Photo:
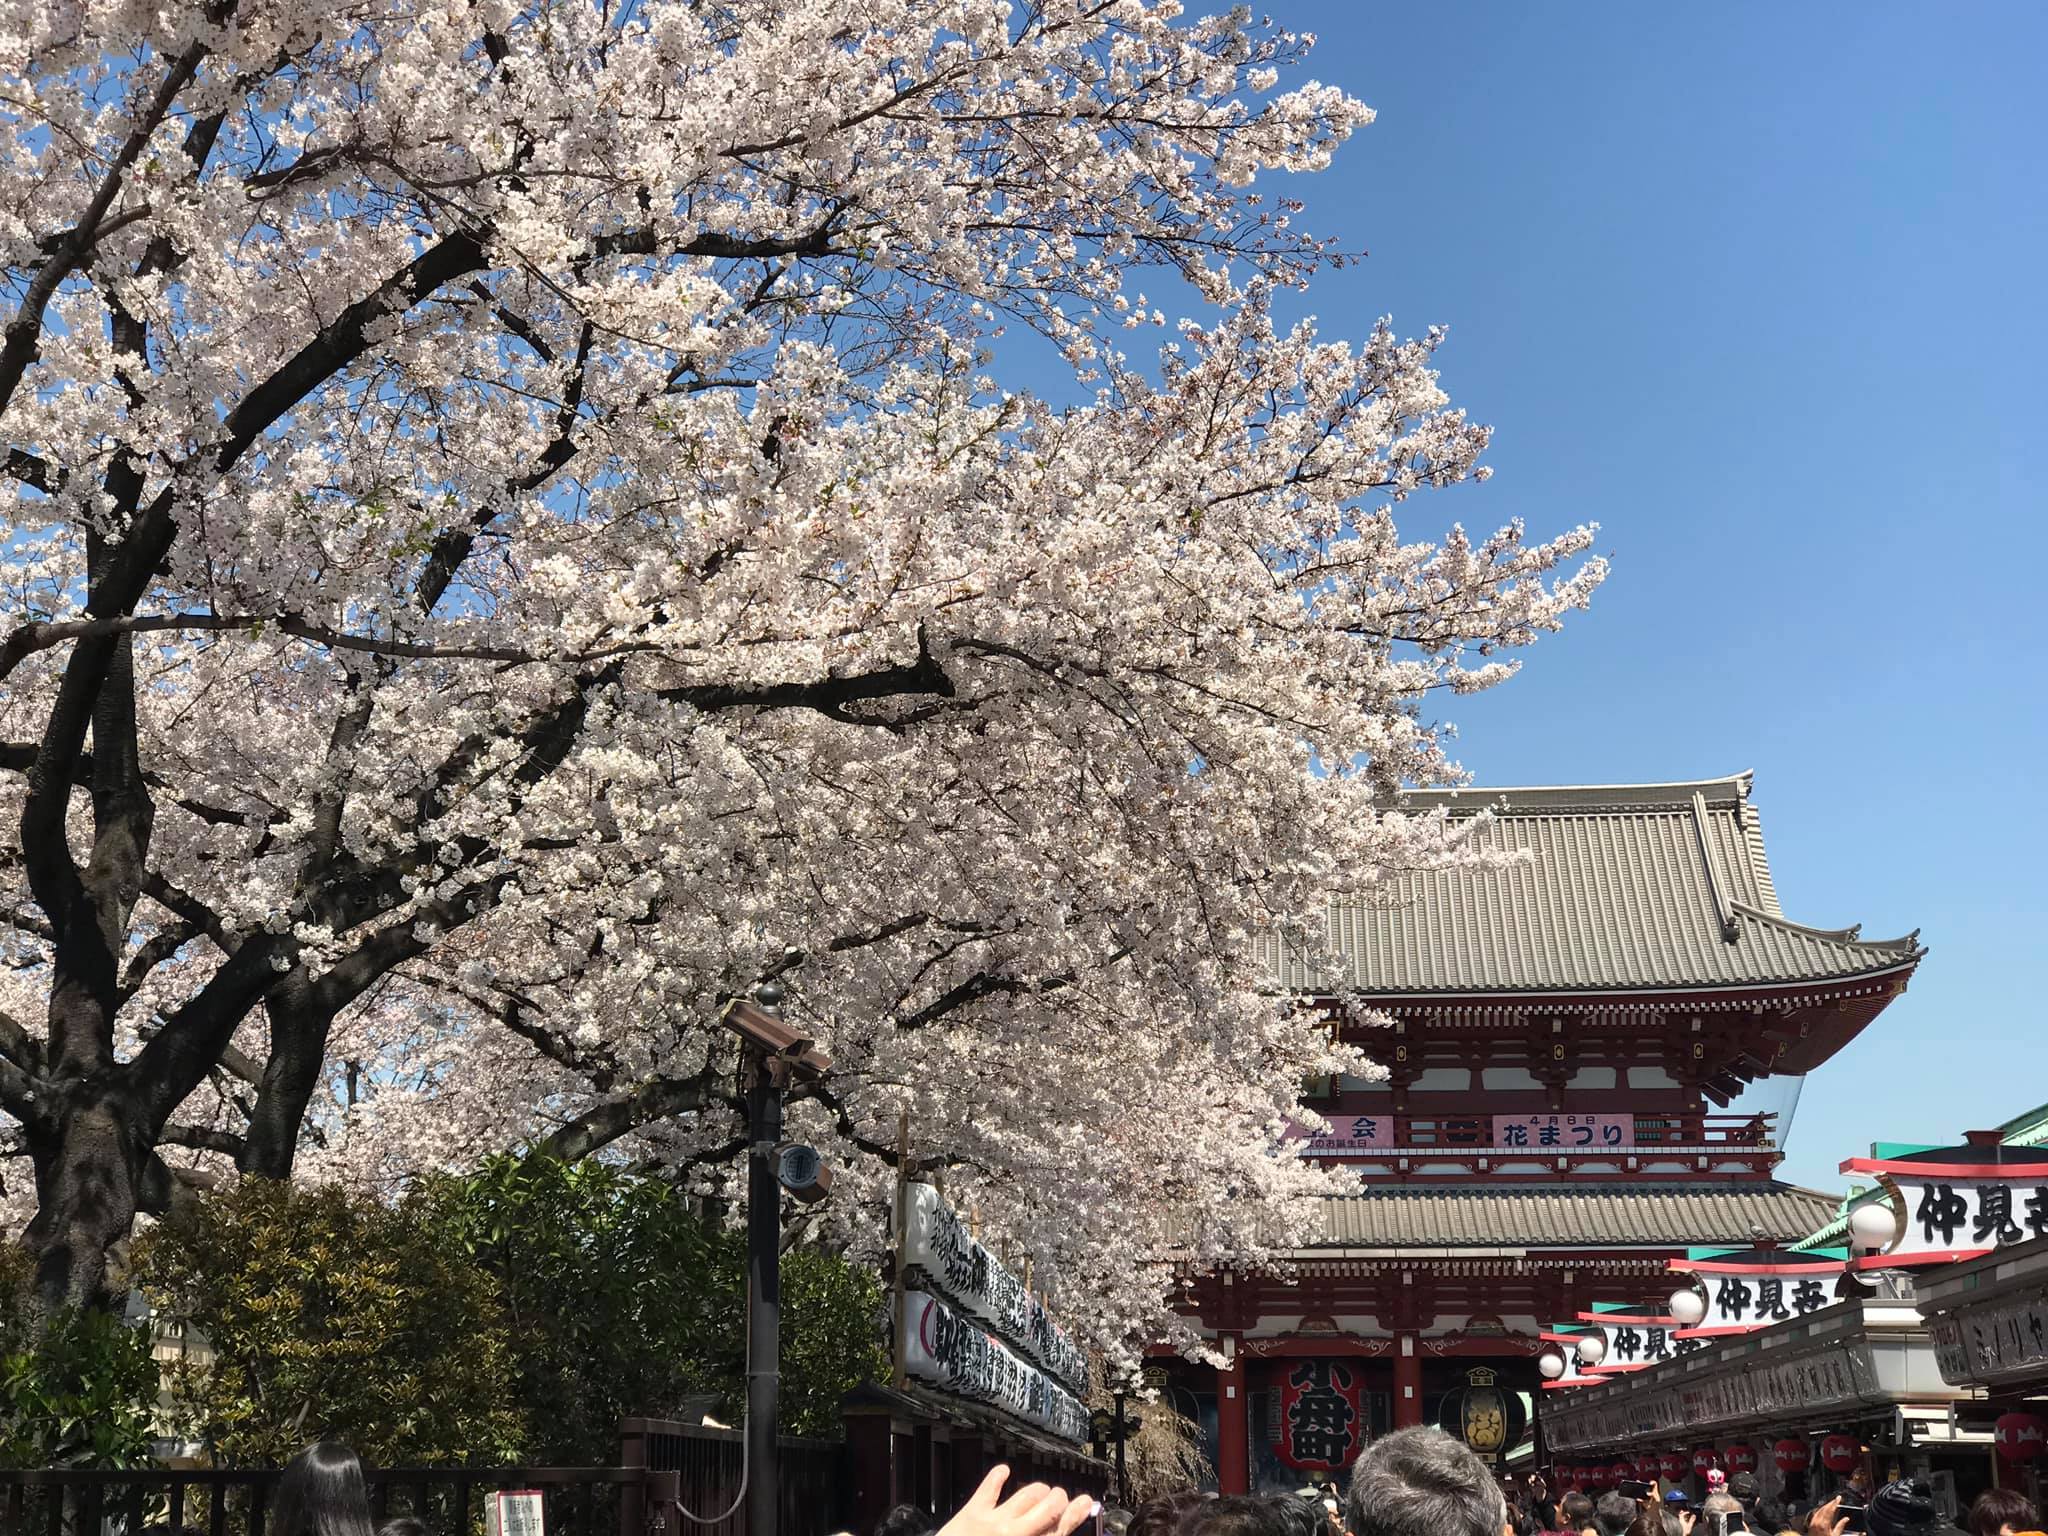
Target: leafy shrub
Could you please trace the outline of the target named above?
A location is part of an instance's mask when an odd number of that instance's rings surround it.
[[[136,1246],[133,1277],[159,1311],[197,1330],[214,1357],[176,1368],[173,1389],[220,1460],[237,1465],[280,1464],[313,1437],[332,1434],[385,1465],[516,1461],[526,1439],[522,1414],[506,1387],[512,1363],[500,1298],[491,1276],[446,1242],[430,1202],[414,1198],[392,1207],[334,1189],[307,1189],[251,1178],[204,1200],[192,1216],[158,1227]]]
[[[29,1303],[31,1267],[24,1252],[12,1244],[0,1246],[0,1465],[15,1467],[125,1467],[148,1461],[159,1378],[147,1333],[104,1311],[69,1309],[40,1321]]]
[[[317,1434],[334,1434],[382,1465],[611,1462],[624,1416],[693,1417],[708,1407],[733,1424],[744,1408],[744,1234],[701,1216],[666,1183],[603,1164],[504,1156],[468,1176],[432,1179],[395,1208],[335,1189],[306,1189],[251,1179],[207,1198],[192,1217],[159,1227],[136,1245],[134,1279],[162,1314],[186,1324],[212,1348],[173,1370],[173,1397],[224,1463],[280,1463]],[[820,1249],[800,1247],[783,1254],[782,1429],[788,1433],[836,1436],[841,1396],[888,1365],[877,1335],[883,1293],[874,1275]]]
[[[615,1452],[618,1422],[624,1416],[676,1417],[709,1400],[733,1424],[744,1406],[745,1235],[702,1217],[666,1183],[600,1163],[509,1157],[496,1158],[468,1179],[445,1181],[433,1191],[451,1241],[488,1268],[501,1290],[512,1347],[515,1391],[534,1430],[529,1455],[548,1461],[606,1460]],[[819,1249],[796,1248],[782,1257],[783,1312],[781,1416],[785,1433],[836,1435],[840,1396],[887,1366],[873,1326],[882,1298],[875,1276]]]

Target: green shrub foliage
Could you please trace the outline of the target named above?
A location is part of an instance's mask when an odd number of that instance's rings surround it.
[[[212,1350],[174,1372],[172,1390],[220,1461],[235,1465],[280,1464],[310,1440],[325,1435],[346,1440],[376,1463],[422,1465],[515,1460],[526,1438],[522,1407],[504,1387],[513,1367],[500,1298],[491,1277],[445,1241],[433,1203],[415,1196],[394,1207],[343,1192],[249,1179],[204,1201],[192,1216],[158,1227],[136,1247],[133,1278],[161,1313],[187,1324]]]
[[[317,1434],[345,1438],[382,1465],[610,1462],[621,1417],[715,1417],[736,1425],[744,1404],[745,1276],[743,1235],[697,1209],[664,1182],[599,1163],[501,1156],[469,1176],[430,1179],[395,1207],[362,1195],[249,1180],[209,1198],[193,1216],[158,1228],[136,1246],[133,1275],[155,1306],[211,1346],[172,1371],[171,1394],[192,1428],[227,1464],[279,1463]],[[783,1254],[782,1423],[785,1433],[836,1436],[840,1397],[888,1365],[878,1337],[883,1295],[874,1275],[816,1247]]]
[[[129,1326],[118,1317],[101,1311],[69,1310],[39,1321],[29,1303],[30,1269],[26,1254],[14,1245],[0,1244],[0,1467],[125,1467],[148,1461],[159,1378],[147,1330]]]

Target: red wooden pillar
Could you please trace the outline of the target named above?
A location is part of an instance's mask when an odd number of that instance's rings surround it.
[[[1419,1426],[1423,1423],[1423,1397],[1421,1359],[1416,1334],[1402,1333],[1396,1337],[1393,1370],[1394,1383],[1392,1420],[1395,1430]]]
[[[1248,1406],[1244,1357],[1234,1337],[1227,1335],[1221,1343],[1228,1357],[1228,1365],[1217,1370],[1218,1462],[1219,1491],[1224,1495],[1244,1494],[1250,1491]]]

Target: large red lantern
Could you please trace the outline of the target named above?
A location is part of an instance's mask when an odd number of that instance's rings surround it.
[[[1634,1480],[1638,1474],[1636,1465],[1625,1459],[1614,1464],[1610,1470],[1611,1483],[1615,1486],[1627,1481]]]
[[[1810,1463],[1810,1448],[1804,1439],[1785,1438],[1776,1442],[1773,1449],[1775,1463],[1780,1472],[1788,1474],[1806,1469]]]
[[[1280,1393],[1281,1431],[1277,1452],[1281,1461],[1300,1471],[1335,1473],[1346,1467],[1363,1447],[1366,1436],[1361,1409],[1362,1378],[1355,1365],[1344,1361],[1300,1360],[1288,1367],[1282,1376]]]
[[[1658,1458],[1658,1470],[1665,1481],[1675,1483],[1683,1478],[1688,1471],[1689,1461],[1685,1454],[1679,1451],[1667,1451]]]
[[[2042,1456],[2048,1448],[2048,1421],[2035,1413],[2016,1411],[1999,1416],[1994,1425],[1994,1442],[1999,1455],[2010,1462],[2030,1462]]]
[[[1719,1464],[1719,1455],[1713,1448],[1700,1448],[1692,1456],[1692,1468],[1695,1473],[1703,1477],[1709,1472],[1717,1468]]]
[[[1755,1471],[1759,1462],[1755,1451],[1750,1445],[1737,1443],[1728,1447],[1726,1453],[1726,1467],[1731,1474]]]
[[[1583,1478],[1587,1488],[1600,1489],[1609,1485],[1610,1469],[1605,1465],[1596,1464],[1583,1468]]]
[[[1845,1474],[1855,1470],[1861,1459],[1861,1448],[1859,1442],[1849,1435],[1837,1433],[1828,1435],[1821,1443],[1820,1456],[1823,1466],[1832,1473]]]

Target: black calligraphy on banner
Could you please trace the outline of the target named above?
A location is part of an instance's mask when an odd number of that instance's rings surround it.
[[[1075,1394],[1086,1393],[1089,1381],[1087,1356],[1054,1321],[1050,1313],[998,1259],[972,1235],[930,1185],[911,1184],[907,1197],[908,1232],[905,1246],[909,1272],[962,1311],[981,1320]]]
[[[1967,1200],[1956,1192],[1952,1184],[1930,1183],[1924,1187],[1914,1219],[1921,1224],[1925,1243],[1932,1248],[1946,1249],[1955,1247],[1955,1234],[1968,1218],[1969,1208]]]
[[[1793,1315],[1785,1303],[1784,1280],[1778,1277],[1762,1277],[1757,1281],[1756,1316],[1757,1320],[1781,1321],[1789,1318]]]
[[[1715,1292],[1715,1304],[1722,1321],[1728,1324],[1741,1324],[1750,1322],[1749,1311],[1754,1295],[1751,1287],[1737,1276],[1725,1276],[1720,1279]]]
[[[1355,1368],[1340,1361],[1303,1360],[1291,1364],[1284,1375],[1281,1394],[1281,1432],[1278,1453],[1282,1461],[1299,1470],[1335,1472],[1350,1464],[1362,1446],[1359,1379]]]
[[[1088,1414],[1077,1399],[1037,1367],[1017,1356],[974,1318],[955,1312],[942,1301],[915,1291],[910,1296],[911,1333],[905,1344],[905,1366],[911,1375],[965,1399],[998,1406],[1067,1439],[1079,1441],[1087,1438]]]
[[[1912,1217],[1902,1238],[1886,1256],[1995,1250],[2034,1238],[2048,1237],[2048,1184],[2010,1178],[1969,1182],[1938,1180],[1922,1182],[1898,1177],[1897,1183]]]
[[[1985,1185],[1977,1190],[1977,1210],[1971,1233],[1972,1244],[1995,1247],[2020,1241],[2023,1234],[2013,1219],[2013,1191],[2009,1185]]]

